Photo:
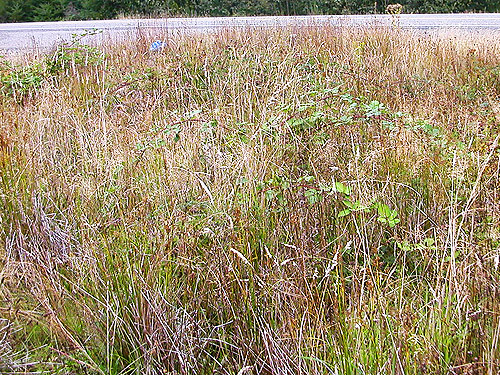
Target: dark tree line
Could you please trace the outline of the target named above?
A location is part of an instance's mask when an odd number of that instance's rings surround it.
[[[123,15],[143,15],[147,16],[166,15],[205,16],[260,15],[336,14],[376,13],[384,13],[387,5],[398,2],[403,5],[403,13],[496,12],[500,11],[500,0],[494,0],[346,0],[121,0],[0,0],[0,22],[46,21],[53,20],[108,19]]]

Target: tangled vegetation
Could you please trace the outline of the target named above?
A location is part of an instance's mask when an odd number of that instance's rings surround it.
[[[495,39],[435,38],[389,29],[305,28],[298,29],[223,31],[214,34],[167,37],[160,52],[147,51],[153,36],[111,47],[63,46],[53,53],[21,63],[4,62],[0,74],[0,373],[202,374],[496,374],[500,366],[500,269],[499,140],[500,120],[500,43]]]

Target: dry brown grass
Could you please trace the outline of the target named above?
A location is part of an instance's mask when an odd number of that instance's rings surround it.
[[[142,33],[136,42],[94,50],[79,45],[29,63],[29,68],[3,68],[0,125],[0,221],[2,250],[0,254],[2,317],[19,330],[0,337],[0,348],[26,350],[30,357],[22,370],[71,373],[288,374],[495,374],[499,366],[499,222],[499,149],[500,43],[485,39],[438,39],[385,29],[310,28],[297,29],[231,31],[171,38],[160,53],[147,52],[149,37]],[[13,360],[0,361],[1,371],[12,371]]]

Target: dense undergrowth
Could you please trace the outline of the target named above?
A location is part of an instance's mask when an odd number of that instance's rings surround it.
[[[0,183],[0,373],[203,374],[496,374],[499,370],[500,208],[499,204],[500,50],[499,40],[425,37],[394,30],[307,28],[288,30],[225,31],[215,34],[170,38],[160,53],[147,52],[147,37],[120,46],[95,49],[76,43],[20,65],[5,62],[1,70]]]

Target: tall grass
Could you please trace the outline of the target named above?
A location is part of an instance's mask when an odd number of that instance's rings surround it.
[[[161,53],[149,53],[146,35],[134,42],[96,49],[77,44],[19,66],[6,64],[1,74],[0,170],[0,301],[0,371],[6,372],[134,374],[494,374],[499,371],[499,304],[500,214],[499,205],[500,43],[486,39],[439,39],[387,29],[305,28],[295,29],[230,31],[170,38]]]

